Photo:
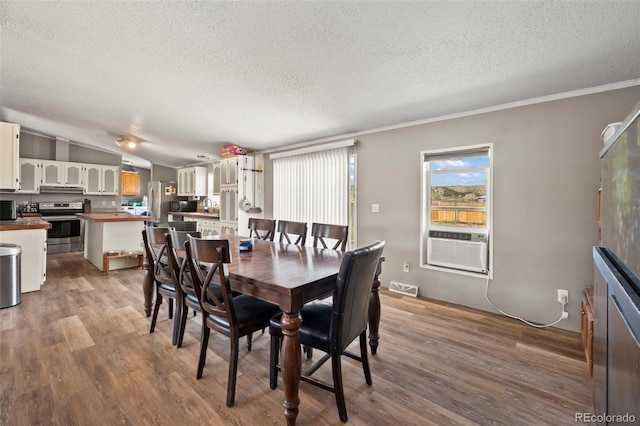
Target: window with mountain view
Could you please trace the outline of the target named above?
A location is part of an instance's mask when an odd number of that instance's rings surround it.
[[[479,156],[443,159],[435,159],[428,162],[428,170],[430,186],[430,224],[459,227],[486,227],[487,221],[487,181],[490,162],[488,155]]]
[[[489,255],[488,251],[491,231],[491,193],[490,189],[491,169],[491,145],[459,147],[454,149],[422,152],[423,169],[422,182],[422,239],[421,254],[423,266],[447,267],[468,272],[486,271],[485,259],[488,265]],[[477,262],[470,262],[471,266],[465,269],[468,256],[482,256],[484,260]],[[438,251],[430,254],[429,249]]]

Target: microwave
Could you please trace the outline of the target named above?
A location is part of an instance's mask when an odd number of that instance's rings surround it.
[[[17,220],[16,209],[16,204],[17,204],[15,200],[0,200],[0,220]]]
[[[170,211],[181,212],[197,212],[198,201],[170,201]]]

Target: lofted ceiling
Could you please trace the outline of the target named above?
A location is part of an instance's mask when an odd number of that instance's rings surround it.
[[[0,119],[20,123],[25,130],[117,153],[137,165],[146,166],[151,162],[176,168],[216,158],[222,145],[229,144],[260,150],[343,135],[554,94],[640,79],[640,1],[551,1],[293,2],[97,2],[34,2],[0,1]],[[133,152],[114,143],[123,137],[142,141]]]

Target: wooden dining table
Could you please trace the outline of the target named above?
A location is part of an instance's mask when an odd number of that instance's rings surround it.
[[[288,425],[294,425],[298,414],[300,401],[298,397],[302,363],[299,331],[302,322],[300,312],[305,303],[313,300],[330,296],[334,290],[338,272],[344,252],[254,239],[252,251],[239,251],[240,240],[247,238],[234,235],[207,236],[206,239],[222,239],[229,240],[232,261],[228,266],[231,289],[278,305],[283,312],[281,323],[284,336],[281,351],[281,368],[283,380],[285,417]],[[372,286],[369,310],[369,340],[372,352],[375,356],[379,340],[378,329],[380,318],[379,277],[381,270],[380,262]],[[149,295],[145,287],[145,301],[151,300],[153,285],[146,282],[144,286],[152,288]]]

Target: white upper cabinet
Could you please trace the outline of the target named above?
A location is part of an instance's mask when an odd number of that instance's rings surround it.
[[[65,186],[66,182],[65,171],[65,163],[60,161],[42,160],[41,182],[41,186]]]
[[[69,186],[78,187],[84,187],[84,171],[85,165],[80,163],[75,163],[69,162],[65,164],[65,170],[64,174],[65,178],[65,185]]]
[[[207,167],[189,167],[187,168],[178,169],[178,196],[207,196]]]
[[[40,191],[41,176],[42,160],[26,158],[20,158],[20,188],[18,192],[23,193],[39,193]]]
[[[233,157],[220,160],[220,183],[221,187],[230,186],[238,186],[238,157]]]
[[[15,191],[19,189],[20,173],[19,155],[20,129],[20,125],[12,123],[0,122],[0,190]]]
[[[119,191],[119,180],[120,168],[116,166],[85,164],[85,181],[84,194],[89,195],[117,195]]]

